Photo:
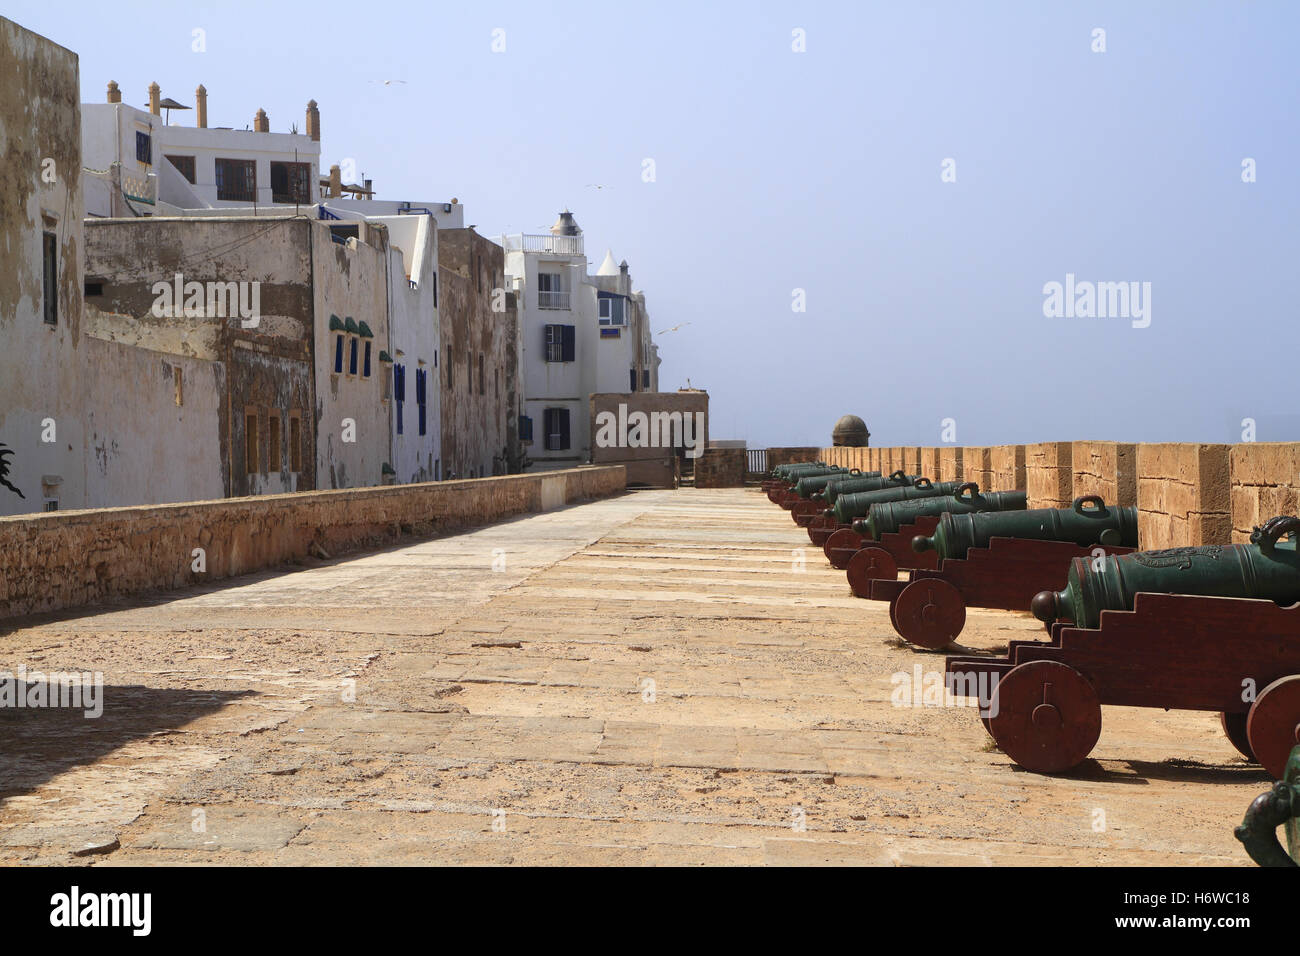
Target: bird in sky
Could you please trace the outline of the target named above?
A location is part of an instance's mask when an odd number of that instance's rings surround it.
[[[383,85],[387,86],[395,84],[402,84],[404,85],[408,82],[404,80],[390,80],[379,81],[377,80],[370,80],[369,83],[378,83],[382,82]]]
[[[687,325],[692,324],[689,322],[684,322],[665,330],[655,333],[661,335],[671,332],[675,331]]]
[[[585,184],[589,188],[594,188],[600,190],[606,188],[610,188],[605,184],[596,184]]]

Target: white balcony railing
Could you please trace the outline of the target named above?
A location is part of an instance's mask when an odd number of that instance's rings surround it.
[[[526,253],[540,253],[560,255],[584,255],[584,236],[570,236],[517,234],[503,237],[505,251],[520,251]]]
[[[538,291],[538,309],[570,310],[570,291]]]

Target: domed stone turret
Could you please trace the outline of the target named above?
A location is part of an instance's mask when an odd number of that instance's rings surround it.
[[[839,419],[832,432],[832,446],[863,447],[868,446],[870,434],[865,422],[859,417],[854,415],[845,415]]]

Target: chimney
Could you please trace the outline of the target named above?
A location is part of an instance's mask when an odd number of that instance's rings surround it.
[[[160,87],[155,81],[150,84],[148,88],[149,94],[149,107],[151,114],[156,116],[161,115],[160,110]]]
[[[109,81],[108,85],[107,100],[108,103],[121,103],[121,94],[119,86],[116,81]]]
[[[367,178],[368,179],[363,179],[363,185],[367,192],[366,193],[363,198],[369,200],[373,198],[372,191],[372,180]]]
[[[625,258],[619,263],[620,281],[620,286],[625,294],[630,292],[630,285],[629,266]]]
[[[253,131],[258,132],[269,132],[269,119],[264,109],[259,108],[254,118],[253,127]]]
[[[308,136],[314,141],[320,142],[320,114],[317,103],[314,99],[307,104],[305,129]]]
[[[330,166],[329,179],[329,194],[331,198],[341,198],[341,170],[339,164],[334,164]]]
[[[207,128],[207,90],[201,83],[196,89],[195,93],[196,105],[196,124],[197,128]]]

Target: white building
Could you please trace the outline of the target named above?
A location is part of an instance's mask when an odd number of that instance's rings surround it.
[[[116,82],[108,83],[108,102],[82,104],[82,159],[88,171],[85,194],[88,217],[115,217],[145,215],[175,215],[182,210],[258,206],[281,211],[316,203],[320,197],[320,113],[314,100],[308,103],[302,132],[271,133],[267,114],[258,109],[248,129],[207,127],[207,92],[201,84],[195,91],[195,126],[171,125],[162,112],[189,108],[162,97],[157,83],[149,85],[149,110],[123,104]]]
[[[592,393],[658,391],[658,355],[651,336],[644,295],[633,287],[626,262],[616,265],[609,251],[596,275],[589,276],[582,231],[566,209],[546,236],[520,234],[503,237],[507,278],[519,299],[520,359],[524,420],[520,429],[530,458],[541,467],[566,467],[591,460],[589,398]]]

